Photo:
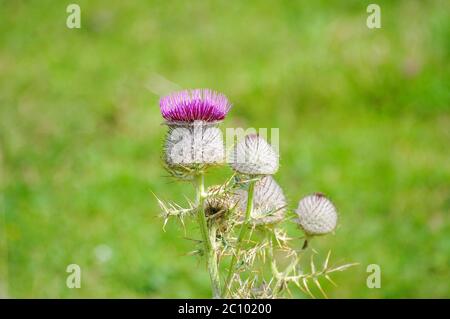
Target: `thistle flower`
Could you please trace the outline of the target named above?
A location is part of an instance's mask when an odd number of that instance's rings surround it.
[[[206,165],[222,163],[224,160],[224,147],[222,132],[216,127],[218,123],[224,119],[231,106],[228,100],[223,94],[207,89],[195,89],[176,92],[164,97],[160,101],[160,109],[163,117],[169,127],[169,131],[166,137],[164,159],[169,170],[172,174],[183,178],[190,175],[195,174],[198,168]]]
[[[281,187],[275,181],[272,176],[265,176],[255,183],[253,202],[254,206],[251,216],[250,222],[254,225],[273,224],[281,221],[284,217],[287,203]],[[247,191],[243,189],[238,189],[235,193],[234,199],[237,203],[237,207],[241,212],[245,212],[247,204]]]
[[[332,232],[336,227],[338,218],[336,209],[332,202],[326,198],[322,193],[316,193],[315,194],[307,196],[300,200],[296,212],[299,217],[297,221],[303,229],[307,235],[323,235]]]
[[[249,134],[241,141],[236,144],[230,156],[231,166],[234,170],[242,174],[257,175],[273,175],[278,169],[279,163],[279,159],[278,155],[272,147],[263,138],[256,134]]]
[[[192,90],[186,90],[173,93],[160,99],[160,108],[163,118],[168,122],[183,122],[191,123],[196,121],[215,122],[223,120],[231,107],[231,105],[225,95],[208,89],[196,89]]]

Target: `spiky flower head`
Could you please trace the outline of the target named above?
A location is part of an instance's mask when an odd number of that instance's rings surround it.
[[[225,155],[222,131],[213,124],[201,121],[196,122],[183,125],[182,123],[169,125],[169,131],[167,135],[165,143],[164,158],[166,165],[171,168],[182,168],[187,170],[210,165],[219,164],[224,162]]]
[[[255,183],[253,202],[253,209],[250,221],[253,225],[262,225],[278,223],[284,218],[287,204],[286,199],[280,186],[275,181],[272,176],[268,175],[263,177]],[[245,212],[247,205],[247,191],[243,189],[236,190],[234,199],[237,203],[237,207],[241,212]]]
[[[242,140],[235,145],[230,156],[231,167],[236,171],[243,174],[256,175],[272,175],[278,170],[279,164],[279,157],[275,150],[272,147],[264,138],[256,134],[249,134]]]
[[[192,90],[185,90],[173,93],[160,99],[160,109],[164,119],[169,122],[190,122],[198,121],[215,122],[223,120],[231,107],[230,103],[225,95],[209,89],[194,89]]]
[[[307,196],[300,200],[296,212],[298,215],[298,222],[307,235],[323,235],[331,232],[336,228],[338,216],[336,209],[332,202],[319,192],[311,195]]]

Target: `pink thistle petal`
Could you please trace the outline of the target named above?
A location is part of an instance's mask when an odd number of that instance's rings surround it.
[[[209,89],[196,89],[192,90],[186,90],[173,93],[160,99],[160,108],[163,118],[168,121],[177,122],[189,122],[200,121],[213,122],[223,120],[231,107],[231,105],[225,95]]]

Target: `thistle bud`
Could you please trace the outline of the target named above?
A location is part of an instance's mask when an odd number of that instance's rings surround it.
[[[284,217],[287,203],[285,197],[281,188],[271,176],[265,176],[255,183],[253,202],[253,208],[250,221],[253,225],[260,225],[279,223]],[[246,210],[247,204],[247,191],[243,189],[239,189],[235,193],[234,201],[237,203],[237,207],[243,214]]]
[[[278,169],[279,163],[279,159],[278,155],[272,147],[261,136],[254,134],[249,134],[241,141],[236,144],[230,156],[231,167],[236,171],[243,174],[256,175],[273,175]]]
[[[323,235],[332,232],[336,227],[338,218],[336,209],[332,202],[326,198],[323,194],[315,193],[315,194],[307,196],[300,200],[296,212],[298,215],[298,222],[307,235]]]

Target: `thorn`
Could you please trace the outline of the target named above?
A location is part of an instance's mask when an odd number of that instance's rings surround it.
[[[314,278],[314,281],[316,285],[322,294],[323,294],[324,298],[328,299],[328,297],[325,292],[322,288],[318,279],[316,278]]]
[[[324,276],[333,286],[337,287],[338,285],[332,280],[328,274],[324,274],[326,275]]]
[[[311,270],[312,274],[315,274],[316,272],[316,268],[314,264],[313,255],[311,255],[311,260],[310,264],[311,266]]]
[[[326,270],[328,266],[329,261],[331,253],[331,250],[330,250],[327,255],[326,259],[323,266],[323,270]]]

